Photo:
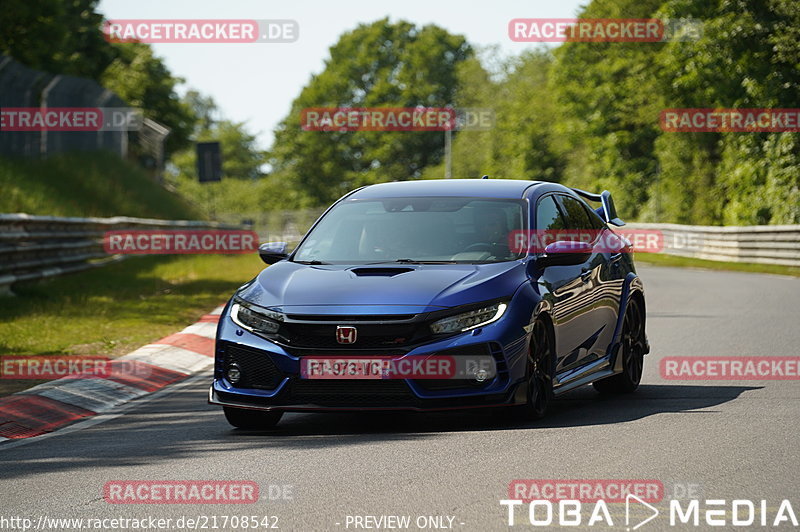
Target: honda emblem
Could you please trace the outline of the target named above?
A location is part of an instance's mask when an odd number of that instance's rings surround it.
[[[357,337],[357,328],[350,326],[337,326],[336,333],[336,339],[339,344],[355,344]]]

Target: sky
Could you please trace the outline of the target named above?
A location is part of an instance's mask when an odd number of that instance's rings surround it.
[[[515,18],[568,18],[576,16],[587,0],[489,0],[485,1],[451,0],[296,0],[292,2],[265,0],[188,1],[178,0],[101,0],[98,9],[107,19],[292,19],[299,23],[299,38],[291,43],[216,44],[153,44],[154,49],[175,76],[183,78],[187,82],[178,89],[181,94],[191,87],[215,99],[223,118],[246,123],[249,131],[257,134],[260,145],[267,149],[273,141],[272,131],[288,112],[291,103],[314,74],[322,71],[331,46],[336,43],[340,35],[362,23],[369,23],[387,16],[393,21],[406,20],[421,25],[433,23],[453,33],[464,35],[470,43],[478,47],[498,46],[502,55],[517,55],[534,44],[511,42],[507,32],[508,21]]]

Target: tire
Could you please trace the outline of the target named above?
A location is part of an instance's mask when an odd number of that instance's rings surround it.
[[[628,304],[622,328],[620,352],[622,359],[623,371],[616,375],[592,383],[593,387],[599,392],[605,394],[620,394],[633,392],[638,388],[642,375],[645,349],[644,318],[641,305],[636,298],[632,298]]]
[[[527,399],[526,404],[513,407],[515,417],[525,420],[538,420],[544,417],[553,398],[553,376],[554,344],[549,323],[543,319],[536,319],[534,325],[528,357],[528,365],[526,373],[527,385]]]
[[[243,429],[258,430],[262,430],[275,427],[282,417],[283,412],[251,410],[224,406],[223,408],[224,414],[227,420],[232,426]]]

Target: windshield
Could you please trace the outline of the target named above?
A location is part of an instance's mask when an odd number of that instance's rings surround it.
[[[511,250],[509,246],[509,233],[525,228],[525,202],[521,200],[496,200],[450,197],[438,198],[395,198],[368,200],[347,200],[334,207],[313,229],[295,253],[293,261],[302,262],[340,264],[398,263],[479,263],[518,260],[522,255]]]

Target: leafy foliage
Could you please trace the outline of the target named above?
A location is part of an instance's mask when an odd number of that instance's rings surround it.
[[[454,142],[454,175],[466,177],[488,173],[494,176],[559,181],[571,186],[615,192],[621,216],[638,220],[704,224],[769,224],[800,223],[800,144],[797,133],[672,133],[662,131],[658,121],[661,110],[668,108],[795,108],[800,89],[800,3],[790,0],[715,0],[707,2],[688,0],[593,0],[580,15],[586,18],[637,18],[692,19],[703,23],[703,34],[695,40],[640,43],[567,42],[557,48],[551,58],[544,52],[523,54],[506,62],[499,78],[485,95],[488,76],[479,65],[465,63],[457,93],[496,109],[498,122],[491,134],[461,131]],[[426,177],[441,177],[440,166],[425,171]]]
[[[191,108],[178,97],[175,86],[184,81],[172,75],[161,59],[154,55],[151,46],[140,43],[113,44],[117,56],[101,76],[102,84],[117,94],[130,105],[144,110],[145,116],[169,127],[171,131],[165,142],[165,151],[167,155],[189,145],[189,137],[195,126],[196,117]]]
[[[114,57],[114,52],[99,30],[103,18],[95,9],[99,0],[3,0],[0,16],[0,53],[7,54],[30,67],[55,73],[86,77],[97,80]]]
[[[0,53],[8,54],[29,67],[53,73],[90,78],[116,93],[130,105],[141,108],[146,116],[170,128],[171,132],[166,142],[165,149],[167,155],[188,145],[195,118],[181,102],[175,89],[183,80],[172,75],[162,60],[154,55],[150,46],[142,43],[130,43],[113,45],[106,41],[102,32],[103,16],[95,10],[99,0],[4,0],[0,12]]]
[[[492,130],[453,132],[453,176],[463,177],[491,176],[555,181],[582,188],[614,191],[622,217],[642,220],[706,224],[800,223],[800,145],[797,133],[674,133],[661,130],[658,115],[665,108],[794,108],[800,91],[800,1],[784,0],[592,0],[583,10],[580,17],[689,19],[703,23],[699,38],[651,43],[568,42],[551,51],[542,49],[503,59],[491,48],[476,55],[465,39],[434,25],[419,27],[405,21],[378,20],[343,34],[332,48],[323,72],[311,77],[276,130],[274,146],[265,155],[243,124],[217,119],[214,101],[191,90],[182,101],[174,93],[179,81],[144,44],[109,45],[102,38],[95,0],[41,1],[4,0],[0,49],[33,67],[95,78],[172,130],[167,147],[173,157],[173,184],[208,211],[223,203],[231,212],[325,205],[356,186],[383,181],[442,177],[444,140],[442,132],[302,131],[299,114],[306,107],[474,107],[494,109],[497,122]],[[219,139],[223,144],[224,170],[227,180],[202,187],[194,181],[192,139]]]
[[[198,142],[215,141],[220,142],[222,162],[222,182],[199,183],[196,168],[196,153],[194,145],[175,153],[168,168],[167,179],[183,196],[191,199],[201,211],[214,218],[221,218],[238,223],[241,219],[266,210],[281,208],[287,197],[286,192],[271,178],[265,177],[264,166],[267,161],[266,153],[258,146],[255,135],[248,130],[245,123],[234,122],[223,118],[213,99],[202,95],[195,91],[188,91],[181,103],[189,108],[193,116],[198,117],[193,133],[193,140]]]
[[[324,71],[314,76],[293,103],[290,112],[277,129],[270,159],[275,178],[300,193],[306,206],[326,203],[355,187],[367,183],[418,178],[426,166],[438,163],[443,153],[443,136],[442,132],[303,131],[300,126],[300,113],[306,107],[441,107],[453,105],[457,84],[457,66],[473,54],[464,37],[453,35],[434,25],[419,28],[408,22],[392,22],[382,19],[344,34],[331,49]]]

